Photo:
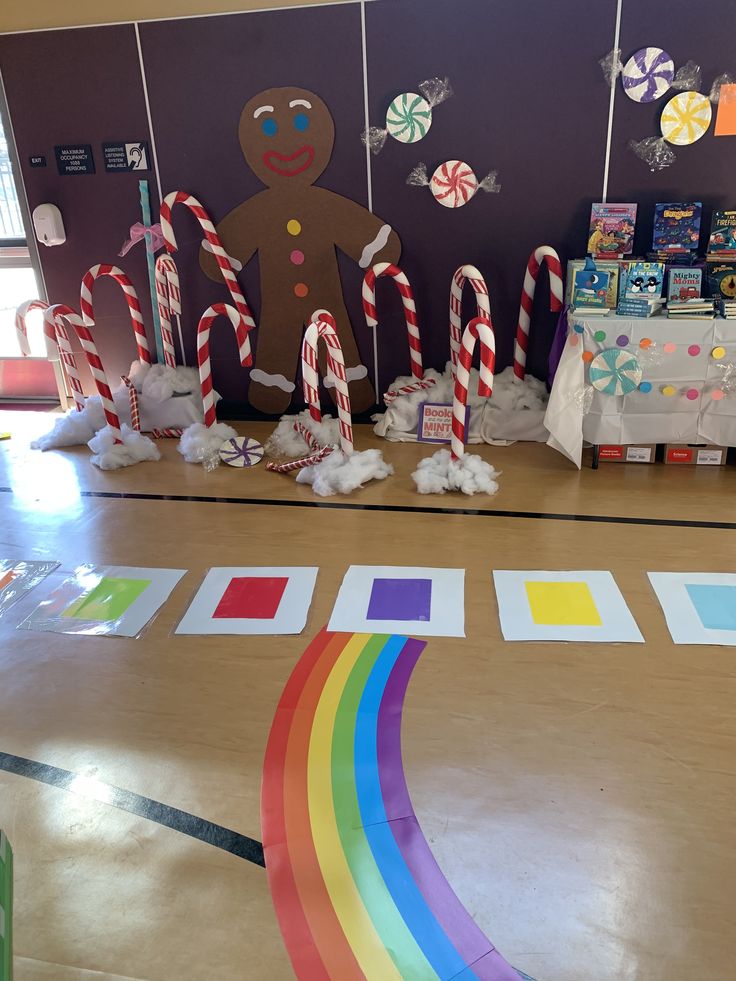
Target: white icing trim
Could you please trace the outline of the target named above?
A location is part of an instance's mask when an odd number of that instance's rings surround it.
[[[250,373],[250,379],[267,387],[276,387],[287,393],[292,393],[295,389],[294,383],[290,382],[281,374],[269,374],[258,368],[254,368]]]
[[[235,272],[242,270],[243,264],[238,260],[226,253],[226,254]],[[210,242],[206,238],[202,242],[202,246],[207,252],[213,253],[213,248]]]
[[[392,230],[390,225],[384,223],[372,242],[365,246],[361,255],[359,262],[359,267],[365,269],[370,265],[375,255],[386,245]]]
[[[363,364],[352,367],[346,369],[346,377],[348,382],[360,380],[367,377],[368,371],[367,367]],[[324,384],[326,388],[332,388],[336,386],[332,378],[328,375],[324,380]]]
[[[306,107],[304,108],[311,109],[312,105],[309,101],[302,99],[296,99],[289,102],[289,108],[293,108],[299,106]]]
[[[257,119],[262,113],[267,112],[274,112],[274,107],[270,105],[264,105],[255,110],[252,118]]]

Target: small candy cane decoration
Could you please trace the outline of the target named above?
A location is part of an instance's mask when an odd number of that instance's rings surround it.
[[[534,251],[528,260],[522,291],[515,345],[513,367],[515,379],[524,380],[526,371],[526,361],[529,339],[531,316],[536,285],[542,263],[546,262],[549,274],[550,292],[550,310],[557,313],[562,309],[563,297],[562,268],[558,254],[551,246],[541,246]]]
[[[80,301],[80,307],[84,324],[88,328],[94,328],[95,324],[92,300],[92,286],[99,277],[108,276],[118,283],[123,290],[128,307],[137,347],[138,358],[141,363],[150,364],[151,359],[140,306],[136,290],[128,277],[122,270],[115,266],[107,264],[97,264],[89,269],[84,275],[81,286]]]
[[[252,314],[238,283],[237,278],[229,257],[222,245],[209,215],[197,199],[185,192],[177,191],[167,195],[160,207],[160,222],[168,253],[173,253],[178,249],[171,221],[171,210],[176,203],[185,204],[196,217],[213,252],[233,302],[239,313],[245,333],[246,360],[241,362],[245,368],[253,365],[248,334],[256,326]]]
[[[133,384],[128,376],[122,375],[121,378],[124,384],[128,388],[129,396],[129,402],[131,418],[131,427],[134,431],[141,432],[138,394]]]
[[[77,411],[82,411],[85,406],[85,399],[77,366],[67,330],[67,325],[75,329],[82,324],[81,318],[69,307],[62,305],[46,306],[44,313],[44,333],[48,358],[52,361],[61,361],[66,378],[74,399]]]
[[[385,405],[388,406],[398,397],[404,395],[408,395],[418,391],[425,390],[433,387],[436,383],[435,379],[426,379],[401,387],[395,390],[391,390],[385,393],[383,397]]]
[[[162,339],[164,355],[164,361],[167,366],[176,367],[176,359],[174,339],[171,327],[172,315],[176,317],[180,335],[181,298],[179,277],[176,265],[172,257],[166,254],[157,256],[155,263],[155,280],[158,308],[162,331]]]
[[[218,316],[228,317],[236,332],[240,362],[243,367],[247,367],[249,362],[249,347],[247,334],[240,312],[230,304],[217,303],[209,306],[200,319],[197,330],[197,355],[205,425],[208,429],[216,423],[216,417],[210,358],[209,341],[211,326]]]
[[[346,455],[353,453],[353,434],[349,392],[343,355],[334,318],[325,311],[319,311],[318,319],[310,322],[305,331],[302,347],[302,370],[304,397],[308,405],[311,417],[318,422],[322,421],[319,397],[319,374],[317,348],[320,337],[325,341],[327,355],[327,369],[335,384],[335,401],[338,412],[341,448]]]
[[[412,375],[419,380],[424,377],[419,326],[413,292],[406,276],[398,266],[384,262],[375,265],[367,270],[364,277],[362,289],[362,301],[366,323],[369,328],[375,328],[378,323],[376,306],[375,287],[377,278],[387,276],[392,279],[401,295],[409,342]]]
[[[455,371],[451,448],[451,456],[454,461],[463,457],[465,444],[465,422],[470,374],[476,341],[480,341],[480,365],[478,395],[482,397],[490,397],[492,393],[495,365],[495,335],[491,324],[487,319],[476,317],[469,322],[462,336],[461,347]]]
[[[122,443],[120,422],[103,366],[89,328],[75,311],[62,303],[49,307],[44,315],[47,337],[57,343],[64,357],[64,344],[68,345],[68,338],[62,321],[66,320],[74,328],[84,352],[98,392],[107,422],[111,429],[116,443]],[[71,375],[70,379],[78,409],[83,408],[84,404],[78,373],[75,380]],[[68,371],[68,362],[64,359]]]
[[[483,277],[477,268],[471,265],[464,265],[456,270],[451,281],[450,302],[450,354],[453,371],[457,364],[462,338],[462,293],[466,282],[470,284],[476,294],[477,312],[477,317],[491,322],[490,303],[487,286]]]
[[[44,311],[48,308],[49,304],[39,299],[33,299],[23,303],[16,309],[15,320],[15,324],[16,334],[22,357],[28,357],[31,353],[27,333],[26,318],[29,313],[34,310],[40,310]]]
[[[334,446],[321,447],[311,431],[306,428],[303,424],[297,421],[294,425],[294,430],[301,435],[309,447],[311,454],[296,460],[277,463],[270,461],[266,463],[266,469],[272,472],[287,473],[314,465],[333,452]]]

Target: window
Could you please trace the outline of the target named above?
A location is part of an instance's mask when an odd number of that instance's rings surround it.
[[[17,358],[21,355],[15,332],[15,309],[25,300],[36,298],[40,295],[28,248],[17,187],[12,167],[8,143],[0,116],[0,358]],[[45,357],[41,311],[33,311],[26,319],[31,356]]]

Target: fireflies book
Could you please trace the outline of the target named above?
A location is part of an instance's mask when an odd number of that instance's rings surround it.
[[[681,251],[696,251],[699,243],[702,209],[702,202],[690,203],[659,203],[655,205],[653,237],[653,249],[658,252]]]
[[[712,216],[710,234],[707,249],[708,255],[719,255],[732,257],[736,256],[736,210],[715,210]]]
[[[637,210],[637,203],[615,204],[593,203],[591,209],[591,213],[587,251],[595,257],[621,257],[632,254]]]

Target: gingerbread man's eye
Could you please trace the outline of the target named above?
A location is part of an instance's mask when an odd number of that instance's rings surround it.
[[[305,131],[309,127],[310,121],[308,116],[304,113],[298,113],[293,120],[293,127],[299,131]]]
[[[271,117],[264,119],[261,125],[262,130],[265,135],[271,137],[275,136],[278,130],[278,125],[275,119]]]

